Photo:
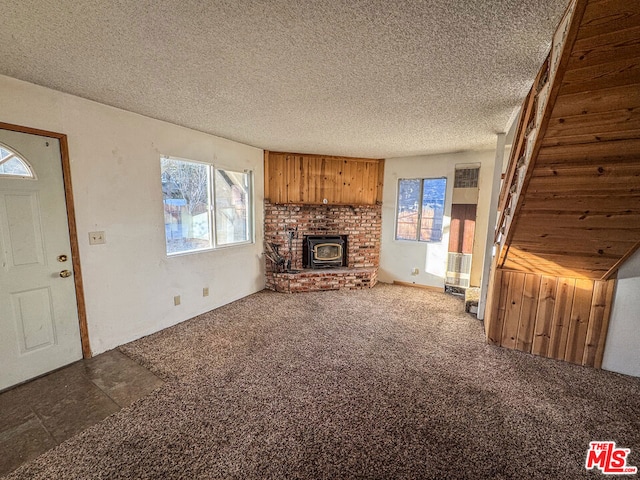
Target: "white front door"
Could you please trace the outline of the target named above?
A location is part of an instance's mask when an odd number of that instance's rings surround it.
[[[0,390],[53,370],[82,358],[82,354],[66,207],[59,139],[0,129],[0,255]]]

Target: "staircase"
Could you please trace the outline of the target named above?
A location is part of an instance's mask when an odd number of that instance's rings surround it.
[[[588,366],[599,367],[602,359],[617,269],[640,245],[640,2],[624,0],[572,0],[553,38],[550,52],[524,102],[500,196],[498,221],[495,234],[496,253],[492,270],[485,321],[486,336],[490,343]]]

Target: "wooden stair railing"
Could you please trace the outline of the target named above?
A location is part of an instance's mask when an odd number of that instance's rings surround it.
[[[502,266],[505,262],[517,217],[518,211],[522,204],[523,194],[526,189],[551,113],[569,59],[571,48],[577,34],[578,27],[588,0],[572,0],[567,9],[554,35],[550,53],[540,69],[527,96],[524,101],[509,161],[501,190],[498,208],[498,221],[496,225],[494,242],[497,246],[497,265]]]

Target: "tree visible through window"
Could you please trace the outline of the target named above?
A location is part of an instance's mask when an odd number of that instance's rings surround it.
[[[166,247],[167,254],[191,252],[237,243],[247,242],[251,241],[251,217],[250,213],[251,197],[251,174],[246,172],[235,172],[218,169],[214,169],[212,165],[171,158],[161,158],[161,172],[165,225]]]
[[[425,179],[399,179],[397,218],[396,233],[396,239],[429,242],[438,242],[442,241],[442,235],[446,186],[446,178],[429,178]]]

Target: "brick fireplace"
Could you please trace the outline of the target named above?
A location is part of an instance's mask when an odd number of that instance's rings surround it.
[[[381,227],[381,205],[355,205],[275,204],[266,200],[265,205],[265,243],[276,246],[277,251],[284,259],[284,264],[278,267],[270,260],[266,259],[266,287],[272,290],[284,292],[298,292],[324,290],[370,288],[377,282],[377,272],[379,264]],[[303,259],[305,236],[340,236],[346,239],[345,267],[316,269],[304,268]]]

